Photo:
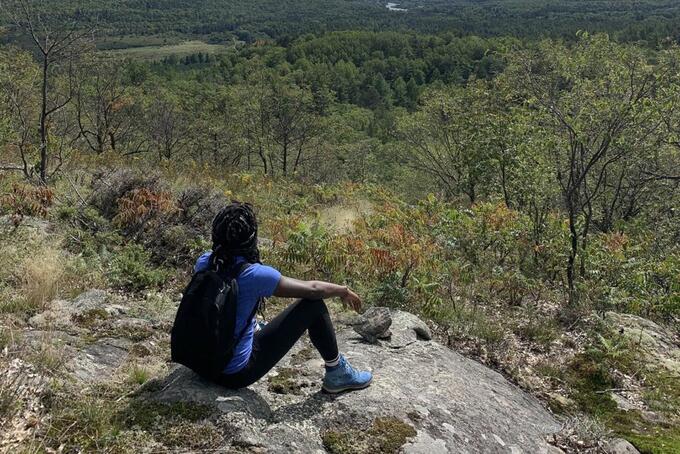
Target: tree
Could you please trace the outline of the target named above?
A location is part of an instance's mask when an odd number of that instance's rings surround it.
[[[422,108],[412,115],[403,115],[398,122],[396,132],[397,138],[403,141],[402,158],[425,175],[436,180],[448,197],[455,197],[461,194],[466,195],[470,203],[475,203],[480,195],[480,187],[489,177],[490,167],[489,124],[485,105],[482,101],[485,89],[479,84],[474,84],[467,88],[456,87],[439,90],[431,90],[423,96]]]
[[[394,99],[395,104],[399,106],[408,107],[411,103],[408,94],[407,86],[405,82],[402,77],[398,77],[394,82],[392,88]]]
[[[658,98],[661,88],[679,83],[676,63],[651,64],[641,49],[614,43],[605,35],[590,36],[583,33],[579,42],[572,47],[548,41],[542,42],[536,49],[518,52],[511,57],[507,74],[517,87],[526,87],[526,102],[540,114],[539,122],[552,134],[551,147],[547,149],[561,193],[562,203],[567,214],[570,239],[570,251],[566,269],[570,306],[574,307],[578,301],[577,278],[585,273],[585,256],[587,252],[588,238],[597,217],[597,207],[611,207],[620,201],[625,181],[637,180],[642,183],[634,174],[645,159],[645,150],[649,150],[659,133],[667,101]],[[611,220],[604,220],[599,227],[606,228],[611,225]],[[605,210],[600,214],[611,217]]]
[[[185,107],[194,113],[191,120],[191,150],[203,161],[210,159],[214,165],[233,168],[240,165],[246,156],[246,167],[250,170],[248,163],[249,150],[247,149],[242,127],[244,120],[242,106],[232,90],[222,89],[214,90],[200,86],[189,94]]]
[[[39,147],[40,162],[38,168],[40,184],[46,184],[49,177],[57,171],[63,161],[61,153],[52,153],[50,138],[50,127],[57,114],[70,103],[74,96],[76,67],[81,56],[92,49],[93,28],[80,28],[78,21],[72,18],[55,18],[45,14],[45,7],[39,2],[30,2],[26,0],[1,2],[0,5],[9,15],[15,27],[28,35],[39,57],[41,66],[40,108],[38,129],[40,138]],[[53,157],[58,163],[50,170],[50,161]]]
[[[139,119],[131,87],[123,83],[124,67],[121,61],[94,59],[83,69],[87,76],[79,77],[75,95],[75,104],[76,116],[80,135],[91,150],[98,154],[108,151],[123,151],[120,146],[133,136],[134,129]],[[138,147],[133,146],[129,152],[134,152]]]
[[[309,91],[290,84],[274,82],[271,86],[270,103],[269,107],[273,142],[278,145],[278,161],[281,171],[284,176],[297,171],[300,165],[304,162],[306,147],[318,133],[316,119],[314,113],[314,98]],[[272,169],[275,163],[271,162]]]
[[[0,165],[0,170],[20,170],[27,179],[33,177],[34,171],[33,163],[38,141],[37,130],[36,126],[39,114],[38,89],[37,83],[40,78],[40,70],[30,54],[13,49],[0,50],[0,118],[7,118],[6,141],[15,151],[22,164],[9,163]]]
[[[307,152],[312,150],[311,145],[320,133],[318,126],[318,116],[315,111],[315,102],[313,94],[307,89],[299,87],[287,79],[271,74],[260,73],[256,80],[254,76],[247,86],[234,91],[241,109],[238,120],[242,124],[243,134],[252,150],[256,152],[260,160],[264,173],[273,176],[279,173],[286,175],[297,172],[306,159]],[[253,165],[248,154],[248,166]]]
[[[176,154],[184,149],[189,140],[189,131],[187,115],[181,108],[178,100],[170,93],[162,92],[156,94],[147,107],[145,114],[149,137],[158,154],[159,160],[166,159],[172,159]]]

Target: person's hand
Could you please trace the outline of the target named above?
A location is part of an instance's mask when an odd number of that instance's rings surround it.
[[[343,296],[341,298],[342,303],[347,307],[358,313],[362,306],[362,302],[359,296],[347,287],[347,293]]]

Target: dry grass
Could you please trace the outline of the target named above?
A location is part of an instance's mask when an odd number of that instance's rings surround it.
[[[25,258],[20,267],[20,293],[25,304],[26,309],[30,312],[37,312],[45,309],[47,304],[58,295],[61,281],[64,274],[64,258],[57,250],[50,248],[45,248],[38,257],[33,256]]]
[[[60,370],[67,359],[67,355],[61,344],[53,340],[50,334],[44,336],[40,344],[27,355],[27,360],[37,368],[42,373],[46,375],[53,375],[60,371]]]
[[[163,45],[153,45],[105,51],[105,55],[117,57],[122,56],[129,58],[138,60],[155,61],[173,55],[180,57],[199,53],[210,54],[220,54],[232,46],[210,44],[197,40],[192,40],[175,44]]]

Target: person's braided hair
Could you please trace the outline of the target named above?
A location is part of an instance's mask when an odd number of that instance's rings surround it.
[[[228,265],[232,264],[235,257],[242,256],[250,263],[260,263],[259,250],[257,246],[257,235],[258,229],[255,214],[250,204],[232,201],[215,216],[212,226],[212,238],[214,259],[219,260]]]

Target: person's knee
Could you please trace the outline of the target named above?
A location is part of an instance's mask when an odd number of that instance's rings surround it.
[[[306,310],[313,310],[321,314],[328,312],[328,309],[323,299],[300,299],[300,305],[305,307]]]

